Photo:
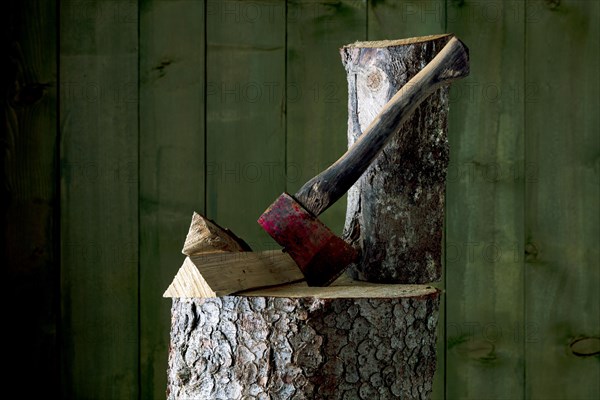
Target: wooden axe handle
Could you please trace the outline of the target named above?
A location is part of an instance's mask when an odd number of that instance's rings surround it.
[[[454,36],[431,62],[427,65],[395,94],[356,142],[348,149],[346,153],[327,169],[306,183],[294,196],[304,207],[316,216],[320,214],[336,201],[357,181],[388,141],[393,132],[397,132],[420,104],[424,100],[438,88],[455,80],[467,76],[469,72],[469,59],[467,47]]]

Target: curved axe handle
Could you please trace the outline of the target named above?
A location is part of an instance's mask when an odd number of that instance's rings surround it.
[[[455,80],[467,76],[469,72],[469,59],[467,47],[457,38],[453,37],[431,62],[427,65],[408,82],[395,94],[356,142],[348,149],[346,153],[327,169],[307,182],[294,196],[304,207],[316,216],[320,214],[336,201],[357,181],[388,141],[392,134],[398,130],[420,104],[424,100],[438,88]]]

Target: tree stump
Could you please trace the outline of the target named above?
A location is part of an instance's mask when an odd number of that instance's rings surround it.
[[[436,359],[435,350],[440,290],[424,285],[383,285],[354,281],[344,275],[330,287],[309,287],[304,282],[248,291],[238,295],[208,298],[215,295],[214,286],[207,285],[200,272],[204,266],[189,262],[190,257],[220,255],[236,256],[244,254],[231,232],[217,226],[195,213],[183,248],[188,257],[164,297],[173,297],[167,397],[172,400],[203,399],[352,399],[369,398],[390,399],[403,398],[407,399],[428,398],[432,386]],[[272,259],[281,265],[284,276],[288,275],[285,259]]]
[[[436,91],[418,107],[414,114],[395,135],[370,167],[349,191],[344,238],[360,250],[359,260],[349,270],[353,278],[372,282],[425,283],[437,281],[441,276],[441,247],[444,212],[445,180],[449,154],[447,138],[448,87]],[[426,65],[431,61],[450,39],[451,34],[392,41],[358,42],[341,48],[342,60],[347,73],[349,98],[348,145],[352,145],[394,94]]]
[[[168,380],[168,399],[427,399],[431,392],[436,360],[435,353],[439,298],[438,289],[421,285],[357,285],[311,288],[299,285],[250,293],[243,296],[228,296],[210,299],[173,299],[171,339]]]

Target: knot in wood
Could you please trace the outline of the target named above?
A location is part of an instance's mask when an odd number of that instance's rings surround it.
[[[547,8],[553,11],[557,10],[560,5],[561,1],[559,0],[545,0],[545,1]]]
[[[535,244],[530,242],[525,245],[525,255],[526,261],[533,261],[537,258],[538,254],[538,250]]]
[[[376,70],[372,72],[367,76],[367,85],[372,91],[376,91],[381,87],[382,83],[382,78],[381,73],[377,70]]]
[[[576,356],[583,357],[596,356],[600,354],[600,337],[585,337],[574,340],[570,345],[571,352]]]

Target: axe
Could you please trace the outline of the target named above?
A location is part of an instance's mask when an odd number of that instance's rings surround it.
[[[293,196],[285,192],[259,217],[258,222],[266,232],[270,234],[296,262],[310,286],[328,286],[357,258],[357,251],[318,220],[318,216],[342,196],[359,178],[383,148],[392,134],[398,130],[420,104],[424,100],[437,89],[469,74],[469,57],[467,47],[454,36],[429,64],[428,64],[395,94],[354,144],[335,163],[303,185]]]

